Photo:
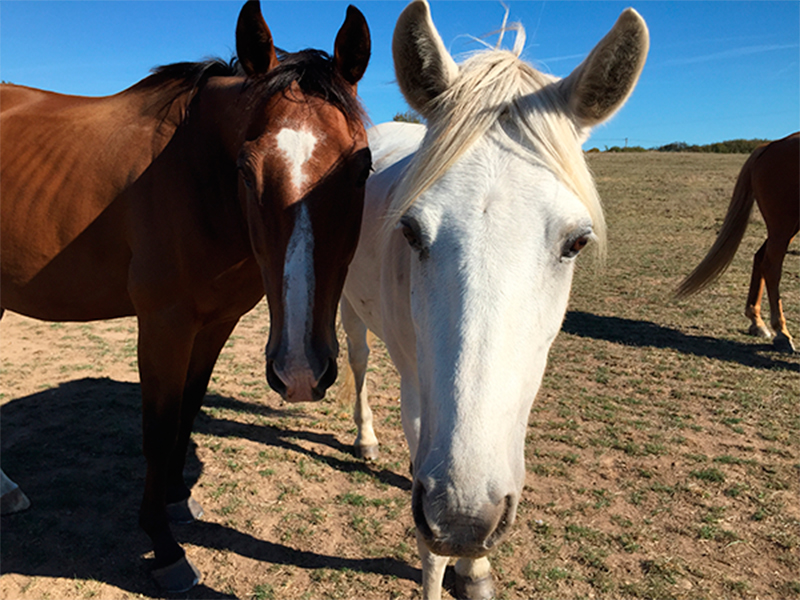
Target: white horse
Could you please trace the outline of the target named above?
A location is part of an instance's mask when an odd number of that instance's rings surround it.
[[[342,314],[356,386],[357,447],[365,457],[377,456],[377,444],[364,385],[368,353],[367,328],[381,337],[401,376],[401,418],[413,465],[412,509],[422,563],[424,598],[440,598],[443,573],[450,556],[456,557],[457,597],[486,598],[494,592],[487,555],[504,538],[513,523],[525,476],[524,443],[529,411],[540,384],[549,350],[565,316],[575,257],[590,240],[602,248],[605,230],[601,206],[580,146],[591,127],[609,118],[628,99],[642,71],[650,39],[644,20],[632,8],[623,12],[616,24],[576,70],[563,80],[541,73],[519,58],[525,34],[518,30],[514,51],[489,50],[456,65],[434,27],[426,0],[414,0],[400,15],[392,41],[396,76],[406,100],[428,121],[426,126],[390,122],[370,129],[369,138],[375,172],[369,179],[360,242],[345,285]]]

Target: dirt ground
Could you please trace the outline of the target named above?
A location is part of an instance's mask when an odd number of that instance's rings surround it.
[[[713,232],[675,217],[687,199],[680,186],[690,184],[712,227],[721,219],[738,169],[745,158],[603,156],[592,159],[612,230],[610,258],[602,274],[580,269],[564,328],[552,349],[549,369],[531,415],[526,453],[528,480],[511,537],[491,556],[500,598],[778,599],[800,597],[800,358],[775,353],[767,343],[746,337],[741,312],[752,251],[744,250],[722,282],[703,296],[679,305],[664,301],[664,290],[693,268],[713,239]],[[400,427],[398,378],[380,343],[375,343],[368,383],[383,453],[375,464],[365,464],[350,453],[354,430],[343,377],[321,403],[287,406],[265,384],[263,354],[269,324],[264,303],[243,318],[220,358],[190,447],[187,477],[206,513],[199,523],[174,528],[177,538],[204,575],[200,585],[182,598],[312,599],[323,598],[419,598],[420,571],[410,511],[409,459]],[[2,518],[0,536],[0,599],[161,598],[149,574],[152,552],[136,521],[144,480],[134,318],[86,324],[44,323],[7,313],[0,323],[0,416],[3,470],[23,487],[33,503],[27,512]],[[799,336],[800,281],[796,253],[786,264],[784,303],[791,312],[790,327]],[[684,158],[704,174],[699,189],[690,172],[678,183],[669,176]],[[745,242],[756,248],[764,231],[754,224]],[[647,201],[647,228],[630,226],[643,215],[642,203]]]
[[[410,524],[408,463],[399,428],[384,440],[384,455],[379,465],[369,466],[351,455],[352,412],[334,402],[339,384],[319,406],[285,405],[264,381],[263,349],[268,331],[268,312],[264,302],[243,319],[220,358],[191,446],[186,478],[195,483],[194,495],[206,509],[202,524],[175,528],[177,538],[206,577],[200,586],[182,598],[272,597],[284,570],[293,574],[274,598],[300,598],[310,590],[331,588],[329,572],[366,572],[401,582],[405,596],[413,595],[420,569],[381,552],[390,543],[397,544],[408,557],[415,552]],[[160,597],[149,576],[149,541],[136,525],[145,464],[141,455],[140,396],[136,366],[136,319],[83,324],[45,323],[7,312],[1,323],[3,469],[24,488],[34,505],[28,512],[2,518],[0,598],[95,598]],[[352,511],[368,514],[389,511],[399,526],[364,557],[357,550],[372,538],[366,530],[350,541]],[[387,394],[376,391],[376,403],[386,402],[388,414],[397,416],[399,405],[396,389]],[[386,502],[357,493],[368,482]],[[308,549],[295,548],[294,538],[302,538]],[[397,455],[391,469],[385,465],[388,455]],[[397,381],[386,381],[377,387],[397,387]],[[375,515],[365,527],[375,528]]]

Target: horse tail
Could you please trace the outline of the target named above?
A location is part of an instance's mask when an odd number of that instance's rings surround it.
[[[767,146],[765,143],[754,151],[743,166],[738,177],[725,219],[714,243],[700,264],[680,283],[675,293],[678,298],[686,297],[702,290],[724,273],[733,259],[745,232],[755,199],[752,187],[752,172],[756,162]]]

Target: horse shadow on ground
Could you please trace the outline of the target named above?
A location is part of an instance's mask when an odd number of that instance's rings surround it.
[[[629,346],[673,349],[681,353],[730,362],[735,362],[745,366],[764,369],[781,369],[795,371],[799,368],[798,364],[771,356],[776,353],[771,343],[758,343],[746,344],[735,341],[705,336],[695,336],[650,322],[609,316],[601,316],[583,312],[569,311],[566,315],[562,328],[564,332],[581,337],[603,340]]]
[[[344,459],[319,453],[301,446],[297,441],[302,440],[334,449],[345,455],[354,456],[354,447],[342,443],[333,434],[274,427],[275,426],[248,424],[222,419],[201,414],[195,422],[194,432],[210,434],[220,437],[231,437],[240,438],[267,445],[282,448],[305,455],[317,462],[344,473],[362,472],[369,475],[384,484],[410,492],[413,485],[409,478],[388,469],[379,469],[361,460]],[[256,414],[275,414],[275,410],[265,406],[243,402],[235,399],[216,396],[208,396],[203,404],[210,407],[231,409],[237,411],[246,411]]]
[[[145,463],[141,450],[141,400],[139,384],[92,378],[77,380],[8,403],[0,407],[2,468],[29,496],[33,505],[26,512],[3,516],[0,540],[0,574],[13,573],[26,575],[101,581],[130,592],[156,598],[161,595],[149,573],[151,559],[143,558],[151,549],[149,540],[138,527],[138,511],[144,486]],[[326,568],[379,573],[419,582],[420,570],[393,558],[349,559],[303,551],[257,538],[220,524],[200,522],[187,526],[172,527],[179,542],[229,551],[269,563],[290,565],[312,569]],[[195,430],[218,436],[241,435],[264,444],[310,453],[296,442],[304,439],[345,452],[349,450],[332,435],[310,431],[288,431],[270,427],[249,426],[200,414]],[[411,488],[408,479],[388,471],[378,472],[362,462],[313,455],[333,468],[347,471],[366,470],[390,484]],[[212,395],[206,398],[206,404],[258,411],[279,417],[284,411]],[[198,481],[203,468],[193,443],[189,447],[185,475],[190,487]],[[200,584],[183,597],[202,599],[230,598],[230,595]]]

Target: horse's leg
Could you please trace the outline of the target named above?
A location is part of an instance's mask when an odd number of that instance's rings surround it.
[[[418,552],[421,558],[422,570],[422,600],[441,600],[442,592],[442,584],[446,567],[449,561],[448,557],[436,555],[430,551],[422,539],[417,531],[417,538]]]
[[[0,514],[6,515],[22,511],[30,507],[30,501],[15,482],[13,482],[0,468]]]
[[[183,475],[189,442],[195,419],[200,410],[217,359],[224,345],[238,322],[237,320],[212,325],[200,331],[195,339],[181,405],[180,425],[177,442],[169,464],[169,475],[166,497],[166,509],[170,521],[176,523],[188,523],[200,518],[203,513],[202,507],[191,496],[191,491],[186,485]]]
[[[782,306],[779,289],[784,258],[791,238],[781,239],[771,236],[767,239],[766,250],[763,266],[763,271],[770,307],[770,317],[771,325],[776,334],[773,342],[776,349],[783,352],[794,352],[795,349],[792,338],[787,328]]]
[[[363,459],[372,461],[378,458],[379,449],[378,441],[373,428],[373,413],[369,406],[365,381],[368,359],[370,351],[367,339],[367,329],[365,325],[355,312],[347,299],[343,297],[341,303],[342,324],[347,336],[348,356],[349,364],[354,377],[356,398],[354,408],[354,420],[357,427],[357,434],[354,444],[355,454]]]
[[[477,559],[459,558],[455,565],[455,596],[460,600],[490,600],[495,597],[495,589],[491,572],[491,567],[488,558],[483,557]]]
[[[0,468],[0,514],[11,514],[25,510],[30,507],[30,501],[15,482],[13,482]],[[0,320],[4,313],[4,309],[0,307]]]
[[[170,530],[166,507],[167,488],[170,481],[170,460],[176,451],[179,436],[182,400],[196,331],[192,322],[183,315],[166,311],[158,314],[140,315],[138,351],[143,410],[143,449],[147,464],[144,494],[140,511],[140,525],[152,540],[155,556],[153,576],[163,589],[170,592],[187,591],[199,581],[200,573],[187,559],[184,551],[174,539]]]
[[[771,333],[764,322],[761,315],[761,305],[764,286],[763,264],[766,251],[767,244],[766,240],[754,255],[750,287],[745,310],[745,314],[752,322],[748,332],[751,335],[768,339],[772,337]]]

